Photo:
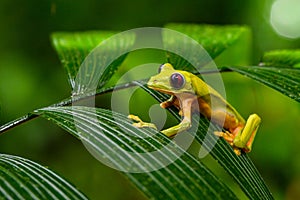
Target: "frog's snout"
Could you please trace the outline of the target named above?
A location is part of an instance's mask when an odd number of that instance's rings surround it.
[[[151,77],[147,84],[149,86],[150,84],[150,86],[154,84],[157,84],[158,80],[152,77]]]

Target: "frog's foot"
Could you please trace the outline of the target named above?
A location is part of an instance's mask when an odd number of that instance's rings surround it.
[[[235,146],[234,145],[234,135],[231,133],[227,131],[225,132],[221,132],[215,131],[214,134],[219,137],[222,137],[232,146],[235,153],[235,154],[240,155],[241,153],[241,149]]]
[[[224,132],[215,131],[214,134],[219,137],[223,137],[231,146],[233,146],[233,142],[234,138],[233,134],[229,132],[228,131]]]
[[[133,115],[129,114],[131,115],[128,115],[128,119],[130,119],[136,122],[132,124],[134,126],[139,128],[143,128],[147,127],[156,129],[157,131],[157,128],[155,124],[151,123],[144,122],[137,116]]]

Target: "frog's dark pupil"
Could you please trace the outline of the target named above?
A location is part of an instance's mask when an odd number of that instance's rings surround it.
[[[182,75],[179,73],[173,73],[170,78],[170,82],[171,86],[175,89],[179,89],[183,87],[185,83],[185,79],[184,79],[183,75]]]

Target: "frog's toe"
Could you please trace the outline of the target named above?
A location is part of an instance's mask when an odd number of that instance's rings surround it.
[[[138,128],[143,128],[147,127],[156,129],[157,131],[157,128],[155,124],[151,123],[143,122],[138,116],[132,115],[130,115],[132,114],[128,115],[128,119],[130,119],[136,122],[132,124],[134,126]]]
[[[127,117],[127,118],[137,122],[143,122],[142,121],[139,117],[135,115],[129,114]],[[137,123],[137,124],[138,124],[139,123]]]
[[[231,146],[233,146],[233,142],[234,138],[233,136],[230,132],[226,131],[226,132],[215,131],[214,134],[219,137],[223,137]]]
[[[145,127],[156,129],[157,131],[157,128],[155,124],[151,123],[141,122],[139,122],[134,124],[138,124],[135,126],[141,128],[147,128]]]
[[[234,150],[235,154],[239,156],[240,154],[241,156],[241,149],[237,148],[234,148]]]
[[[136,122],[138,123],[133,123],[132,125],[138,128],[142,128],[143,126],[144,125],[140,122]]]

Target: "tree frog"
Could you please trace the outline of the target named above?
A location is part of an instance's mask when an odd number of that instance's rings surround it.
[[[161,131],[164,134],[169,137],[173,137],[178,133],[188,129],[193,125],[191,123],[192,113],[200,113],[226,130],[225,132],[214,132],[216,136],[223,137],[233,148],[234,152],[238,155],[240,155],[242,151],[247,153],[251,151],[253,142],[258,128],[261,121],[260,117],[256,114],[251,114],[246,122],[237,111],[215,90],[198,77],[190,72],[179,70],[175,70],[170,63],[165,63],[159,67],[159,74],[151,77],[147,84],[148,87],[163,93],[171,95],[171,98],[159,105],[163,108],[174,106],[179,109],[179,114],[183,117],[181,122],[177,125]],[[127,116],[137,123],[132,124],[137,127],[151,127],[156,129],[155,124],[143,122],[138,116],[132,115]],[[222,108],[217,106],[212,106],[212,97],[214,102],[218,102],[224,106]]]

